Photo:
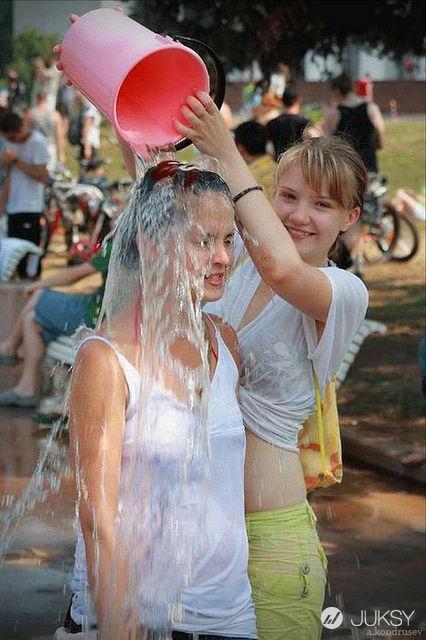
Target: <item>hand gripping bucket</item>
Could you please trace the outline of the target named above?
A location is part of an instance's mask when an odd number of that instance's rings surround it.
[[[209,91],[209,75],[203,60],[196,52],[170,37],[158,35],[118,11],[107,9],[98,9],[82,15],[68,30],[63,39],[60,60],[66,73],[74,84],[105,116],[113,125],[121,137],[141,155],[146,155],[148,147],[162,147],[177,143],[181,137],[173,125],[172,117],[182,118],[180,110],[187,96],[197,90]]]

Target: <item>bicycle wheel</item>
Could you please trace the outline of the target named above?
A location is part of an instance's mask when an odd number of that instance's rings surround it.
[[[375,264],[389,260],[392,256],[392,252],[397,240],[399,228],[399,223],[397,213],[391,209],[385,209],[379,222],[375,224],[370,224],[367,231],[362,240],[364,261],[368,264]]]
[[[404,214],[397,212],[399,229],[396,243],[392,250],[391,260],[402,262],[410,260],[417,253],[419,246],[419,234],[417,228],[411,219]]]

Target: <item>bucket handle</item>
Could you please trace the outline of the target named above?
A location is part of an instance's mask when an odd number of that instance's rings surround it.
[[[214,64],[216,73],[216,90],[215,94],[212,98],[219,110],[224,102],[226,83],[226,79],[224,70],[221,62],[214,50],[200,40],[194,38],[175,35],[171,37],[176,41],[177,41],[185,45],[193,43],[205,51],[211,58]],[[175,145],[175,150],[180,150],[192,144],[192,141],[188,139],[183,139]]]

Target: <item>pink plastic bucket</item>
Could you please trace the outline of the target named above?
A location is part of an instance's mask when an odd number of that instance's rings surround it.
[[[73,83],[111,122],[125,141],[140,154],[145,155],[147,147],[161,147],[177,142],[181,137],[173,126],[172,117],[181,118],[180,109],[188,95],[199,89],[209,91],[209,76],[204,62],[195,52],[170,38],[158,35],[119,12],[108,9],[98,9],[82,15],[67,31],[62,42],[61,62],[67,75]]]

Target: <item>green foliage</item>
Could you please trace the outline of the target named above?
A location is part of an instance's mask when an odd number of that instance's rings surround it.
[[[27,28],[14,36],[13,43],[13,55],[11,63],[9,66],[13,66],[18,72],[20,77],[25,83],[28,89],[31,87],[33,76],[32,65],[32,61],[37,57],[47,58],[51,56],[53,47],[59,40],[58,35],[41,33],[33,28]]]
[[[391,52],[398,56],[409,51],[419,54],[423,53],[424,37],[423,32],[424,16],[423,3],[413,0],[372,0],[355,2],[306,0],[250,0],[211,0],[208,4],[197,0],[162,0],[160,12],[158,0],[137,0],[135,4],[134,17],[153,30],[198,38],[211,46],[221,57],[226,69],[248,67],[253,60],[258,60],[266,75],[280,62],[284,62],[297,72],[306,51],[313,50],[324,55],[331,53],[340,54],[348,38],[375,47],[380,47],[383,54]]]
[[[12,48],[11,26],[12,24],[12,4],[11,0],[2,0],[0,3],[0,73],[4,71],[5,66],[10,59]]]

